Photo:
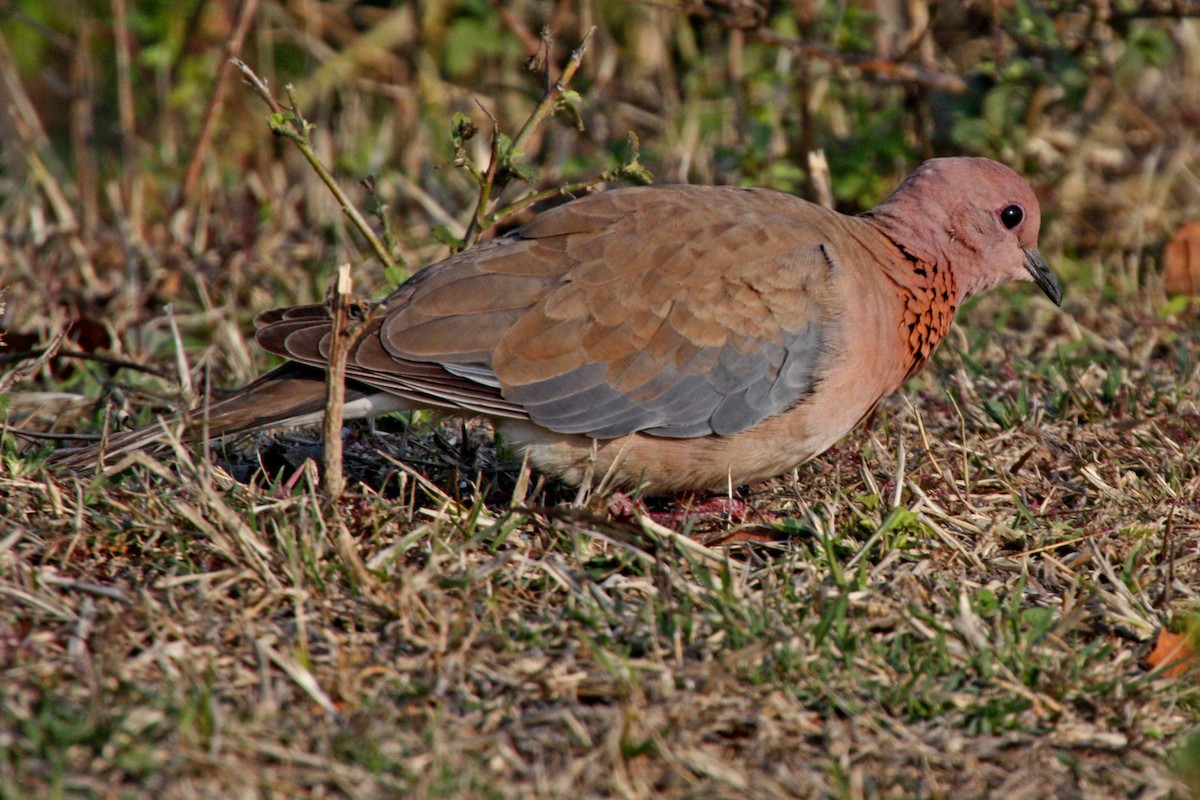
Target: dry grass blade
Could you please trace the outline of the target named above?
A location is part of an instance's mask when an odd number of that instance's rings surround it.
[[[267,641],[263,639],[255,640],[255,647],[265,658],[278,667],[285,673],[315,702],[327,713],[336,715],[337,709],[334,703],[320,687],[310,671],[306,669],[295,660],[282,654]]]

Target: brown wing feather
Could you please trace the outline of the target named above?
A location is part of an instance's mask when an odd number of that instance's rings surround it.
[[[456,255],[417,274],[384,301],[383,320],[363,338],[352,355],[349,378],[430,405],[527,418],[554,431],[610,438],[637,431],[677,437],[737,432],[800,401],[819,381],[838,331],[831,304],[833,257],[822,247],[824,210],[773,192],[702,187],[621,190],[594,195],[545,212],[520,231]],[[257,340],[269,350],[313,366],[325,362],[329,321],[322,306],[305,306],[260,315]]]
[[[812,206],[775,193],[681,186],[668,194],[627,192],[613,202],[620,208],[643,197],[654,200],[635,214],[626,213],[611,224],[605,236],[590,238],[576,248],[569,240],[564,256],[575,266],[500,339],[492,364],[508,398],[524,403],[534,421],[555,431],[584,433],[603,438],[640,430],[668,437],[738,432],[798,401],[816,386],[835,327],[830,312],[833,261],[821,250],[822,232],[804,221],[823,216]],[[587,409],[594,405],[607,409],[605,425],[587,427]],[[770,295],[780,285],[796,288],[779,303]],[[625,416],[615,413],[624,400]]]

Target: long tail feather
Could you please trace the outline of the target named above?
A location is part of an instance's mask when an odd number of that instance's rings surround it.
[[[112,435],[105,443],[60,450],[49,457],[47,465],[55,469],[74,471],[138,450],[150,448],[162,442],[165,431],[182,426],[182,437],[188,441],[246,433],[273,427],[285,427],[318,422],[323,415],[326,387],[324,374],[319,370],[290,362],[268,373],[222,400],[201,406],[185,414],[163,419],[137,429]],[[367,393],[347,387],[346,402],[350,405],[368,398]]]

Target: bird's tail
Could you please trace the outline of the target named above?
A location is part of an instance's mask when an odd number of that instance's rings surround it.
[[[140,428],[112,435],[104,442],[83,447],[62,449],[52,454],[45,463],[52,469],[75,471],[106,462],[131,452],[151,448],[162,443],[170,430],[180,430],[183,440],[192,441],[251,432],[272,427],[285,427],[316,423],[323,417],[326,391],[325,375],[321,370],[290,362],[266,374],[222,400],[201,406],[187,413],[160,420]],[[370,396],[347,386],[346,401],[349,406]]]

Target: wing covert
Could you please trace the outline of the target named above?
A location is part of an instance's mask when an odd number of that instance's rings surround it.
[[[468,250],[420,271],[383,302],[384,312],[353,353],[348,374],[353,380],[434,405],[528,419],[553,431],[613,439],[635,432],[678,438],[736,433],[787,409],[812,392],[841,346],[841,317],[833,279],[838,267],[819,224],[826,212],[793,197],[772,192],[710,187],[626,189],[595,195],[550,210],[519,231]],[[321,305],[262,314],[257,338],[269,349],[305,363],[322,363],[329,322]]]

